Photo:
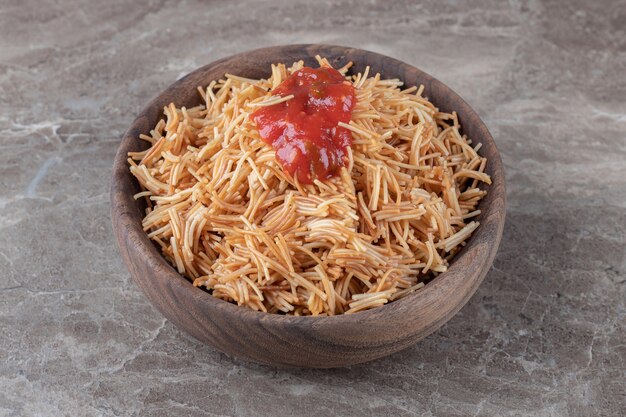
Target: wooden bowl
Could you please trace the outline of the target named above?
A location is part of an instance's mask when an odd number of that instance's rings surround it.
[[[173,323],[201,341],[227,354],[263,364],[328,368],[355,364],[386,356],[405,348],[435,331],[454,315],[474,293],[492,264],[502,236],[505,216],[505,185],[501,159],[488,129],[473,109],[451,89],[431,76],[408,64],[379,54],[352,48],[323,45],[290,45],[260,49],[219,60],[196,70],[173,84],[150,103],[134,121],[122,139],[115,159],[111,190],[111,212],[114,230],[122,256],[135,281],[158,310]],[[400,78],[408,86],[424,84],[426,96],[443,111],[457,111],[464,132],[476,143],[482,143],[481,154],[488,158],[487,170],[493,181],[480,205],[479,227],[445,273],[439,275],[420,290],[406,297],[383,306],[354,314],[329,317],[298,317],[256,312],[216,298],[194,286],[168,263],[142,229],[143,203],[132,198],[140,190],[139,184],[129,172],[126,153],[145,149],[146,143],[137,139],[140,133],[148,133],[162,116],[163,107],[171,102],[189,107],[201,103],[196,87],[209,85],[209,81],[223,77],[226,72],[252,78],[269,77],[271,63],[290,63],[303,59],[307,65],[316,66],[314,56],[318,54],[327,58],[336,68],[352,60],[355,64],[353,71],[363,71],[368,64],[372,73],[380,72],[384,78]]]

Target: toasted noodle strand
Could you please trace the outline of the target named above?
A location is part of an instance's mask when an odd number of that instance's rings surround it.
[[[353,313],[383,305],[422,288],[426,279],[446,270],[451,259],[479,225],[474,217],[480,213],[477,206],[487,192],[478,188],[478,182],[492,183],[485,170],[487,161],[476,152],[481,148],[459,132],[460,126],[456,113],[442,113],[422,95],[423,87],[401,90],[402,82],[369,75],[369,70],[346,78],[356,88],[357,102],[349,124],[341,124],[352,133],[353,143],[340,176],[308,185],[300,184],[282,170],[271,147],[262,141],[250,116],[254,110],[291,99],[271,95],[271,90],[305,64],[301,60],[288,68],[284,64],[272,65],[270,79],[254,80],[229,74],[199,91],[205,104],[191,108],[178,108],[172,103],[164,109],[165,116],[144,139],[151,145],[147,151],[129,153],[130,170],[144,189],[134,196],[148,201],[143,227],[175,268],[199,286],[206,287],[215,297],[259,311],[300,315],[330,315]],[[330,66],[327,60],[317,57],[321,66]],[[352,64],[339,69],[344,74]]]

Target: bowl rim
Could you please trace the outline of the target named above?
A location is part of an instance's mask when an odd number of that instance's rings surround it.
[[[188,80],[203,73],[216,66],[233,60],[245,58],[271,50],[284,49],[294,50],[314,48],[340,49],[361,52],[380,59],[390,65],[405,65],[417,71],[433,85],[444,90],[461,110],[457,112],[460,118],[474,120],[481,132],[482,138],[471,138],[476,142],[488,142],[494,151],[488,162],[492,171],[492,184],[487,188],[492,192],[498,191],[502,204],[492,204],[481,209],[480,217],[498,216],[495,234],[482,259],[482,271],[476,279],[469,294],[444,317],[439,318],[441,323],[431,330],[434,331],[464,306],[477,289],[495,258],[503,232],[506,207],[505,179],[501,158],[495,142],[484,123],[473,108],[450,87],[415,66],[382,54],[352,47],[322,44],[292,44],[260,48],[228,56],[199,67],[163,90],[145,106],[124,134],[116,152],[111,180],[110,197],[113,230],[120,249],[129,241],[148,257],[139,261],[149,265],[150,269],[161,269],[158,274],[166,273],[167,284],[171,290],[177,293],[183,292],[196,302],[207,303],[240,320],[246,320],[286,326],[304,326],[361,325],[391,314],[402,314],[402,310],[408,306],[432,302],[432,295],[442,288],[454,290],[452,283],[455,275],[464,273],[460,270],[460,261],[469,254],[466,246],[454,258],[447,271],[436,276],[422,288],[402,298],[378,307],[351,314],[340,314],[332,316],[297,316],[257,311],[214,297],[207,292],[194,286],[165,259],[130,213],[129,208],[138,204],[130,193],[122,192],[124,186],[136,181],[128,169],[127,156],[131,141],[136,140],[139,125],[143,124],[144,114],[160,104],[165,96],[171,95]],[[487,232],[482,223],[467,241],[468,246]],[[127,268],[132,269],[131,261],[124,258]],[[126,238],[122,236],[122,230],[129,234]],[[143,284],[134,279],[144,291]],[[159,310],[167,316],[166,312],[157,306]]]

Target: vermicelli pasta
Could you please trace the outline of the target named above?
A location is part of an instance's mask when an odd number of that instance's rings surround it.
[[[349,123],[340,123],[353,134],[348,160],[338,176],[304,185],[282,169],[271,146],[262,141],[251,115],[256,109],[292,99],[273,95],[272,90],[304,64],[301,60],[288,68],[284,64],[272,65],[270,79],[255,80],[228,74],[198,91],[205,103],[194,108],[176,107],[173,103],[164,108],[165,119],[159,121],[150,134],[139,136],[151,145],[146,151],[129,153],[130,170],[144,189],[134,197],[149,201],[142,227],[174,267],[197,285],[206,288],[214,296],[258,311],[304,315],[332,315],[356,312],[380,306],[420,289],[428,277],[446,271],[450,260],[477,227],[478,204],[486,192],[478,188],[479,182],[491,183],[485,169],[487,161],[477,153],[480,147],[461,134],[456,113],[442,113],[423,96],[423,87],[402,89],[402,81],[369,74],[369,69],[347,78],[356,89],[356,103]],[[330,66],[327,60],[317,57],[321,66]],[[346,75],[351,64],[338,70]]]

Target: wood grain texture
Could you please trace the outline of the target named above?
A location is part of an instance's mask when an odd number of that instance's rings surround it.
[[[120,252],[135,281],[158,310],[177,326],[202,341],[227,354],[260,363],[283,366],[336,367],[365,362],[391,354],[407,347],[438,329],[464,305],[476,290],[491,266],[502,236],[505,214],[505,188],[502,164],[497,148],[487,128],[472,108],[452,90],[431,76],[405,63],[379,54],[352,48],[323,45],[290,45],[260,49],[226,58],[200,68],[170,86],[143,110],[123,137],[115,159],[111,188],[111,217]],[[481,154],[488,159],[487,170],[493,181],[479,207],[482,212],[478,219],[481,224],[445,273],[439,275],[418,292],[384,306],[355,314],[330,317],[297,317],[257,312],[214,298],[206,292],[194,287],[163,258],[141,227],[144,205],[131,197],[140,190],[138,183],[130,173],[126,161],[128,152],[145,149],[146,144],[138,139],[139,133],[148,133],[162,116],[163,107],[171,102],[189,107],[200,103],[196,86],[205,86],[212,80],[223,77],[226,72],[252,78],[269,77],[271,63],[283,62],[288,64],[301,59],[308,65],[316,66],[315,54],[326,57],[337,67],[349,61],[356,63],[351,72],[363,71],[368,64],[372,73],[380,72],[383,78],[400,78],[408,86],[424,84],[426,96],[443,111],[457,111],[463,131],[476,143],[482,143]]]

